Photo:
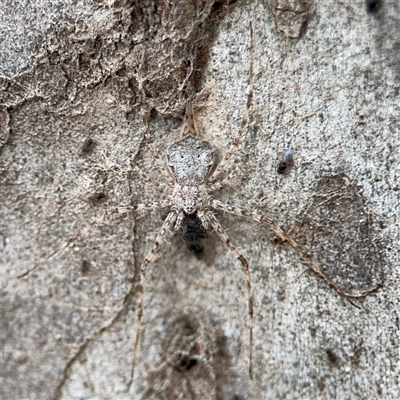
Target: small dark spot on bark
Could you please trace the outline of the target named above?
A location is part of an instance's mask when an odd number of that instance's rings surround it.
[[[90,267],[90,262],[84,259],[83,261],[82,259],[81,268],[81,272],[82,274],[86,274],[89,271]]]
[[[154,108],[152,108],[150,112],[149,119],[153,119],[157,117],[158,114],[156,109]]]
[[[94,204],[98,204],[103,201],[106,197],[106,194],[103,192],[96,192],[91,195],[87,197],[87,199],[90,203]]]
[[[187,356],[183,356],[185,357],[182,357],[178,364],[174,367],[178,370],[182,372],[191,370],[192,368],[196,366],[198,362],[195,358],[191,358]]]
[[[325,390],[326,386],[326,384],[324,380],[322,379],[318,379],[317,381],[317,385],[320,392],[323,392]]]
[[[87,138],[84,142],[80,150],[80,154],[81,156],[89,154],[93,149],[95,144],[95,141],[91,138]]]
[[[353,365],[359,365],[362,353],[363,353],[364,348],[361,343],[360,345],[358,345],[354,351],[354,356],[353,354],[352,361]]]
[[[285,294],[284,290],[280,289],[278,289],[276,293],[276,297],[278,301],[284,301],[286,297],[285,298]]]
[[[338,365],[338,357],[334,352],[332,349],[327,349],[326,352],[326,354],[330,363],[336,365]]]
[[[311,335],[312,338],[315,338],[316,337],[317,329],[318,328],[311,327],[313,328],[309,328]]]
[[[379,11],[382,6],[383,0],[366,0],[366,9],[368,13],[375,13]]]
[[[120,69],[116,71],[116,75],[123,78],[124,77],[126,76],[126,67],[123,65]]]

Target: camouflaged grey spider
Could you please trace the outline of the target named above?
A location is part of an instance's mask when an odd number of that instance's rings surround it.
[[[193,118],[191,103],[187,104],[186,121],[182,139],[172,144],[167,151],[167,169],[163,163],[162,158],[150,139],[147,119],[143,104],[145,97],[142,79],[138,79],[142,102],[141,113],[149,145],[167,180],[167,184],[163,184],[154,180],[136,166],[132,165],[140,176],[157,187],[169,190],[171,194],[164,200],[131,206],[122,206],[109,210],[75,235],[53,252],[19,277],[24,277],[64,250],[95,226],[114,214],[118,214],[169,207],[170,211],[157,235],[152,248],[148,253],[140,268],[141,273],[138,312],[138,322],[130,384],[133,377],[134,367],[138,346],[143,313],[144,293],[147,267],[156,257],[156,253],[164,237],[170,228],[180,230],[186,223],[201,227],[201,232],[206,232],[209,228],[213,229],[234,255],[241,263],[246,283],[249,318],[249,372],[252,377],[253,317],[252,291],[249,266],[247,261],[230,240],[226,232],[211,210],[219,210],[251,219],[260,223],[266,224],[279,239],[290,244],[302,258],[308,260],[312,270],[322,275],[341,293],[341,290],[322,273],[318,263],[311,257],[288,235],[272,220],[267,217],[230,205],[218,200],[213,199],[210,195],[212,191],[223,188],[226,183],[230,181],[236,171],[235,168],[224,180],[218,181],[218,177],[228,161],[239,147],[246,127],[253,95],[253,55],[254,49],[252,31],[250,26],[251,39],[250,52],[250,68],[249,89],[246,106],[239,131],[231,146],[219,164],[214,169],[214,162],[213,151],[210,144],[197,138]],[[194,238],[196,235],[196,228],[194,228]]]

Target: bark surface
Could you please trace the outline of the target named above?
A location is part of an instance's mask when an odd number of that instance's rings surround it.
[[[280,1],[229,2],[212,0],[73,2],[50,0],[0,4],[0,137],[1,151],[2,399],[161,399],[346,399],[394,399],[400,396],[399,326],[400,295],[399,231],[400,77],[400,6],[395,2]],[[148,268],[142,329],[134,382],[128,390],[137,322],[139,268],[166,216],[165,210],[114,217],[95,228],[68,249],[25,278],[16,278],[99,216],[114,206],[144,203],[165,198],[166,194],[140,178],[131,162],[160,182],[164,179],[144,137],[145,129],[140,112],[139,80],[143,79],[150,135],[161,154],[181,136],[186,100],[194,98],[195,122],[199,136],[210,143],[221,160],[237,134],[246,105],[249,80],[250,21],[254,32],[254,96],[245,137],[228,170],[238,165],[236,176],[215,197],[231,204],[263,213],[288,231],[323,267],[324,273],[346,292],[369,294],[351,302],[310,269],[287,244],[277,241],[264,225],[221,213],[216,215],[250,264],[254,307],[253,381],[249,379],[248,312],[242,267],[213,232],[202,238],[202,257],[194,257],[179,234],[172,232],[158,253],[160,258]],[[294,150],[294,162],[281,174],[276,173],[282,155],[289,147]]]

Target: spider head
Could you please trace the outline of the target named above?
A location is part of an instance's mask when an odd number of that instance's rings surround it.
[[[196,185],[204,183],[205,180],[210,172],[213,165],[213,153],[209,144],[191,136],[189,136],[169,146],[167,154],[168,162],[168,166],[173,174],[177,182],[182,185]]]

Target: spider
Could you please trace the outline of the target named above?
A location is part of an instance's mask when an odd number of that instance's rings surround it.
[[[181,140],[172,144],[167,151],[167,162],[166,169],[161,156],[150,139],[146,112],[143,105],[145,96],[142,79],[138,78],[141,97],[141,113],[149,146],[167,181],[165,185],[154,180],[133,163],[132,165],[141,177],[159,188],[169,190],[170,194],[164,200],[128,206],[123,206],[108,210],[104,214],[87,226],[34,266],[19,276],[21,278],[27,275],[67,248],[95,226],[114,214],[151,210],[169,207],[170,210],[161,227],[151,248],[140,267],[140,288],[138,308],[138,322],[131,375],[130,386],[134,373],[134,366],[138,347],[144,307],[144,295],[147,267],[156,257],[157,250],[166,234],[171,228],[181,232],[181,236],[187,243],[189,249],[196,253],[202,253],[203,249],[200,240],[210,228],[214,231],[241,263],[245,279],[249,318],[249,373],[252,378],[253,321],[254,317],[249,264],[231,240],[212,211],[217,210],[248,218],[266,225],[281,241],[289,243],[303,259],[308,261],[312,270],[325,278],[341,293],[345,295],[321,270],[319,264],[310,256],[282,229],[272,220],[265,216],[216,200],[210,195],[214,191],[222,188],[234,177],[235,169],[224,179],[217,180],[227,163],[240,146],[246,128],[253,95],[253,62],[254,48],[252,28],[250,24],[250,51],[249,86],[246,107],[239,130],[232,144],[219,164],[215,165],[211,144],[199,139],[195,129],[191,102],[188,101],[186,109],[186,119]],[[144,60],[144,50],[142,55],[141,70]]]

